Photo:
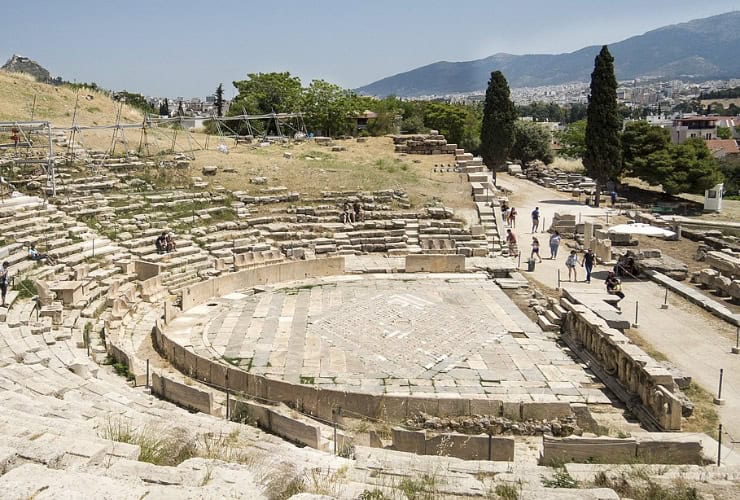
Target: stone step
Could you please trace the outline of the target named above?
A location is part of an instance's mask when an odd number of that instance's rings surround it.
[[[538,315],[537,323],[543,331],[548,332],[555,332],[560,330],[559,326],[550,322],[548,318],[544,315]]]

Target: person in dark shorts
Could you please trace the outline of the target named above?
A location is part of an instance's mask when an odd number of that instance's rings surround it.
[[[532,234],[536,233],[539,227],[540,212],[538,207],[537,207],[532,211],[531,215],[532,221]]]
[[[1,307],[6,307],[6,295],[10,277],[9,272],[9,262],[5,261],[0,269],[0,290],[2,301]]]
[[[594,264],[595,258],[593,251],[589,247],[586,251],[583,256],[582,267],[585,267],[586,273],[586,283],[590,283],[591,279],[591,275]]]
[[[540,245],[539,240],[535,237],[533,237],[531,247],[532,245],[532,250],[531,252],[530,259],[533,260],[535,255],[536,255],[540,263],[542,262],[542,259],[539,252],[540,250]]]

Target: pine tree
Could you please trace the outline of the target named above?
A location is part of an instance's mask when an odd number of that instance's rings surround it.
[[[490,169],[494,170],[505,162],[514,144],[515,139],[514,124],[517,115],[514,105],[510,98],[510,92],[508,84],[502,72],[496,71],[491,73],[486,93],[483,118],[480,137],[481,141],[481,154],[484,162]]]
[[[217,117],[223,117],[223,103],[224,105],[223,96],[223,85],[224,84],[220,83],[216,90],[215,95],[215,105],[217,112]]]
[[[621,171],[621,147],[620,134],[622,127],[622,118],[618,111],[617,96],[617,83],[614,73],[614,60],[608,50],[607,46],[603,46],[599,54],[595,59],[595,66],[591,76],[590,94],[587,111],[587,121],[585,139],[586,150],[582,160],[587,172],[595,181],[595,205],[599,207],[600,197],[600,190],[608,181],[617,177]]]

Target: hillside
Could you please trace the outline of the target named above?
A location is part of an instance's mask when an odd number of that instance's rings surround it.
[[[740,38],[740,10],[729,13],[661,28],[608,45],[615,58],[616,78],[623,80],[644,77],[708,79],[740,77],[740,61],[736,54]],[[483,59],[461,62],[438,62],[379,80],[358,89],[361,94],[384,96],[390,94],[409,97],[424,95],[471,92],[484,90],[491,72],[499,69],[504,73],[511,87],[528,87],[558,84],[575,81],[588,81],[599,46],[590,46],[571,53],[553,55],[549,54],[532,54],[526,55],[496,54]]]
[[[68,127],[72,125],[72,116],[75,108],[76,90],[65,86],[55,86],[35,81],[32,76],[20,73],[10,73],[0,69],[0,121],[30,120],[35,95],[36,101],[34,115],[34,120],[47,120],[57,127]],[[93,125],[114,124],[119,104],[103,93],[85,89],[80,92],[79,105],[77,115],[77,123],[81,125]],[[121,121],[128,123],[141,122],[143,118],[140,112],[125,105]]]

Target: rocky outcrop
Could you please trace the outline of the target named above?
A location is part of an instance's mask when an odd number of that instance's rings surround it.
[[[9,72],[24,73],[31,75],[37,80],[41,82],[47,82],[51,81],[51,76],[48,70],[41,66],[38,62],[34,61],[27,57],[15,54],[0,68],[1,69]]]

